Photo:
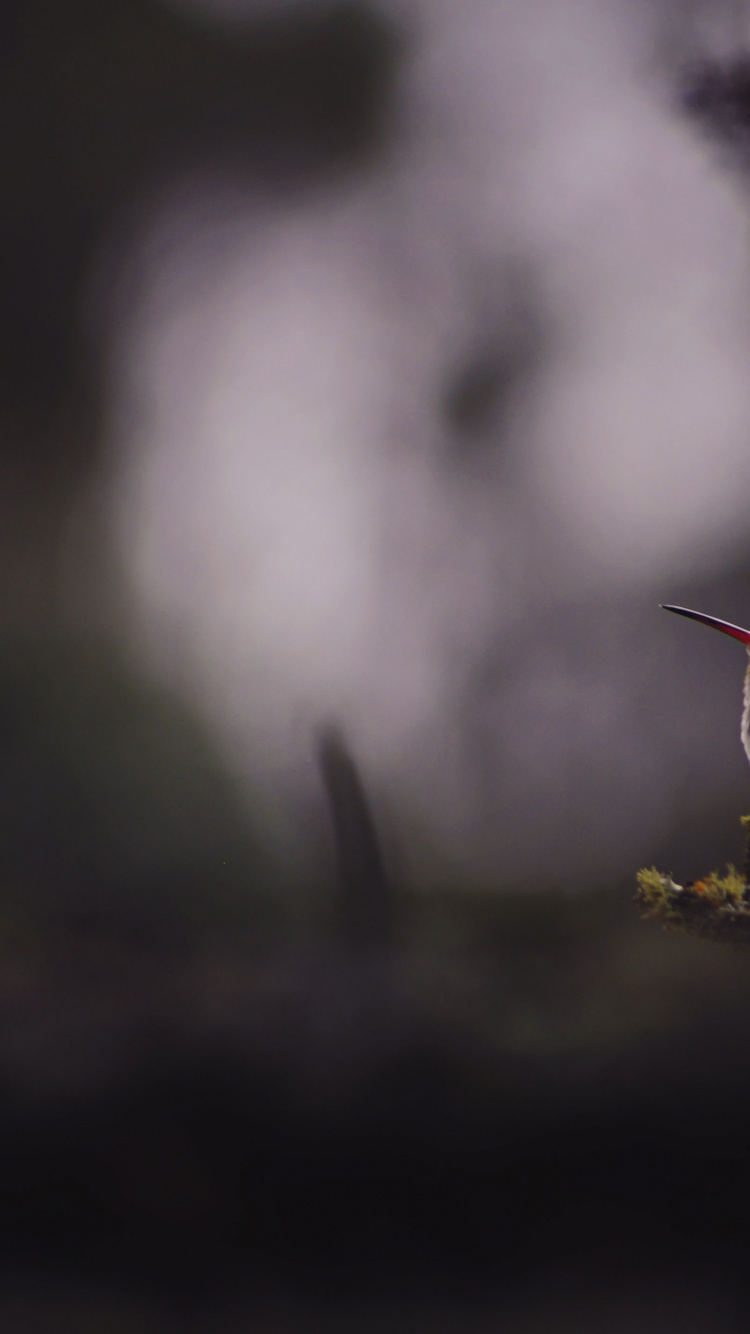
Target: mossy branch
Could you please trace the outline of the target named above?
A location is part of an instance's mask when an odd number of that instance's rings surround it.
[[[658,920],[666,929],[682,929],[689,933],[722,942],[750,948],[750,815],[741,818],[748,845],[742,876],[731,864],[723,877],[716,870],[701,879],[678,885],[670,875],[661,873],[654,867],[638,871],[636,902],[644,918]]]

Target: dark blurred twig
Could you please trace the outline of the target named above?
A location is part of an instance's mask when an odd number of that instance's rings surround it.
[[[357,767],[338,728],[327,725],[318,732],[316,750],[319,767],[329,802],[336,849],[339,887],[339,902],[343,931],[349,943],[358,947],[384,945],[391,936],[391,896],[384,861],[375,823]]]

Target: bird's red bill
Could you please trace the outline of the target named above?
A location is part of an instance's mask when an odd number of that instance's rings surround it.
[[[723,632],[746,645],[750,645],[750,631],[715,617],[677,606],[661,604],[662,608],[694,620]]]

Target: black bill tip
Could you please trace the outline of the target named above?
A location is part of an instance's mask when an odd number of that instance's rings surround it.
[[[659,604],[661,608],[686,617],[718,630],[743,643],[750,646],[750,631],[744,629],[726,621],[690,609],[668,604]]]

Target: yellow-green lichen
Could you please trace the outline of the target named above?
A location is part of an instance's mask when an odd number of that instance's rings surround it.
[[[658,918],[666,924],[673,921],[675,925],[680,925],[680,917],[673,907],[675,892],[682,888],[675,885],[671,878],[659,872],[655,867],[640,870],[637,874],[637,885],[636,902],[644,918]]]
[[[678,885],[670,875],[662,874],[654,867],[641,870],[637,876],[636,902],[644,918],[658,920],[667,928],[680,928],[690,933],[716,940],[750,946],[750,885],[730,864],[723,876],[714,871],[701,879]],[[743,817],[743,826],[750,835],[750,817]]]
[[[717,872],[711,872],[705,881],[695,883],[692,890],[701,893],[699,886],[704,885],[703,892],[707,901],[712,907],[732,906],[738,910],[742,909],[745,903],[745,897],[748,887],[746,883],[736,870],[730,863],[727,867],[727,874],[723,877],[719,876]]]

